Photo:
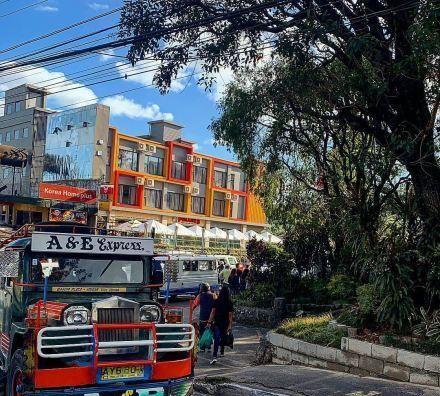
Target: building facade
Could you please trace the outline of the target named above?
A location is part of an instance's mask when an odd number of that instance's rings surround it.
[[[108,182],[113,186],[113,195],[108,197],[108,205],[99,212],[103,220],[111,224],[134,219],[140,220],[155,219],[167,225],[177,222],[189,225],[196,224],[208,228],[218,227],[224,229],[237,228],[244,232],[250,229],[260,231],[267,225],[264,212],[258,200],[250,191],[244,174],[237,163],[205,155],[194,151],[194,143],[186,140],[182,136],[182,126],[168,121],[154,121],[149,123],[151,134],[137,137],[121,133],[114,127],[110,127],[109,149],[111,153],[109,178]]]

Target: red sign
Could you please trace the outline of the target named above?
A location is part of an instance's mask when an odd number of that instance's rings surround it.
[[[39,192],[39,197],[42,198],[63,201],[73,202],[90,203],[94,203],[97,199],[97,195],[95,191],[86,189],[62,185],[58,185],[45,183],[40,183]]]
[[[200,219],[196,219],[188,218],[178,217],[178,222],[181,223],[187,223],[196,224],[200,224]]]
[[[103,195],[113,195],[114,191],[114,185],[101,185],[100,188],[100,194]]]

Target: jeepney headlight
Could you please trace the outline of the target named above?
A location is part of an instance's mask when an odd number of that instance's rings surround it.
[[[162,314],[161,315],[161,310],[158,306],[154,305],[145,305],[140,308],[140,321],[143,322],[159,322],[161,318]]]
[[[90,312],[86,307],[80,306],[71,306],[64,311],[64,323],[66,326],[75,325],[81,325],[88,324],[90,320]]]

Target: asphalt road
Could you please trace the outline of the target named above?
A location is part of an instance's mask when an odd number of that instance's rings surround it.
[[[196,369],[196,395],[239,396],[253,395],[258,396],[325,396],[329,395],[348,396],[440,396],[440,388],[435,388],[409,385],[404,383],[365,377],[296,365],[254,365],[255,352],[258,347],[260,337],[265,334],[265,330],[237,325],[234,328],[235,343],[234,350],[227,350],[224,358],[220,359],[216,365],[208,365],[211,357],[208,353],[199,353]],[[188,302],[180,301],[174,305],[184,306],[188,318],[189,313]]]

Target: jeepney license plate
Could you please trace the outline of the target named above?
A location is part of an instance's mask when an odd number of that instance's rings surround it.
[[[101,369],[101,380],[105,381],[108,380],[126,379],[143,378],[144,376],[144,366],[129,366],[125,367],[105,367]]]

